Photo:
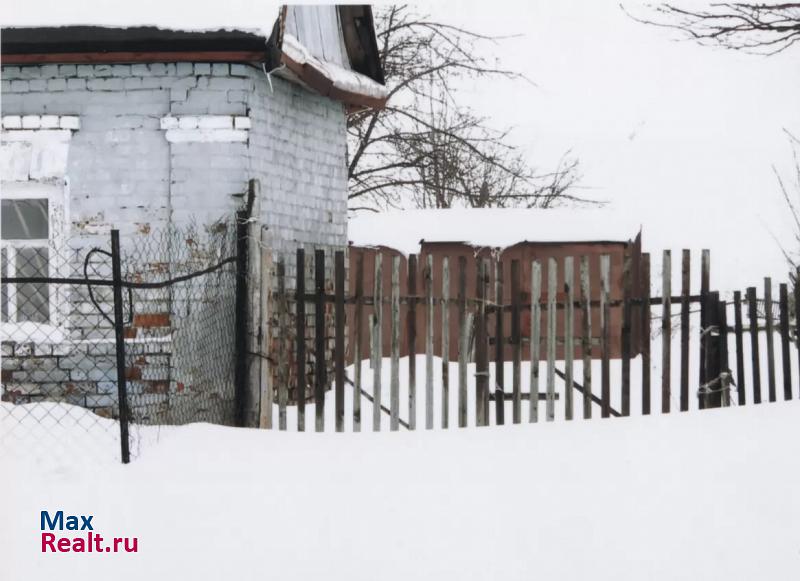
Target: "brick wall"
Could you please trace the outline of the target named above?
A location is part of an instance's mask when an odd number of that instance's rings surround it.
[[[301,244],[311,258],[314,248],[340,249],[346,247],[346,159],[345,114],[341,105],[274,77],[271,86],[262,70],[243,65],[220,63],[159,63],[127,65],[2,66],[2,115],[68,115],[80,118],[80,129],[73,134],[69,148],[67,171],[69,186],[68,216],[71,251],[76,255],[92,245],[107,246],[108,231],[114,226],[121,231],[123,248],[135,248],[152,233],[171,225],[194,224],[202,236],[221,217],[230,216],[241,203],[250,178],[261,181],[262,197],[257,206],[259,218],[268,232],[275,259],[286,258],[289,287],[294,285],[294,250]],[[247,140],[168,140],[161,122],[165,117],[220,116],[249,117]],[[110,385],[88,387],[70,401],[93,407],[94,396],[111,394]],[[4,358],[3,385],[13,372],[23,382],[21,363]],[[27,395],[50,398],[57,387]],[[309,309],[309,328],[313,327],[313,309]],[[170,262],[165,250],[163,262]]]

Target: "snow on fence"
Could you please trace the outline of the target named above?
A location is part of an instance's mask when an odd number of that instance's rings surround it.
[[[327,255],[319,249],[311,261],[298,249],[293,282],[282,260],[276,265],[277,289],[273,297],[271,355],[262,360],[272,368],[263,375],[260,427],[305,430],[307,414],[312,414],[315,431],[344,431],[446,428],[555,420],[673,412],[775,401],[794,398],[792,377],[800,377],[800,344],[797,339],[800,297],[785,284],[779,284],[777,301],[772,298],[772,282],[767,278],[761,298],[754,286],[725,300],[710,286],[710,253],[700,253],[700,291],[691,288],[691,252],[682,251],[678,294],[673,294],[671,251],[663,251],[661,281],[650,275],[650,254],[626,252],[619,265],[606,254],[522,260],[498,252],[443,258],[404,256],[387,248],[375,253],[369,276],[363,256],[351,251],[348,291],[344,251],[333,255],[333,282],[325,279]],[[313,271],[314,289],[305,290],[308,273]]]

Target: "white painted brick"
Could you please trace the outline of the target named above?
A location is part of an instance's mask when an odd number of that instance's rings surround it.
[[[13,115],[9,116],[2,116],[2,127],[5,129],[18,129],[22,128],[22,119],[20,116]]]
[[[235,129],[251,129],[251,121],[249,117],[236,116],[235,118],[234,125]]]
[[[215,76],[225,76],[229,75],[229,67],[228,63],[213,63],[212,65],[211,74]]]
[[[194,63],[194,73],[197,75],[211,75],[211,63]]]
[[[77,130],[80,129],[80,118],[77,116],[61,116],[59,121],[59,125],[61,129]]]
[[[40,116],[36,115],[27,115],[22,117],[22,125],[23,129],[36,129],[40,128],[41,124],[41,120]]]
[[[172,143],[181,143],[198,142],[202,143],[225,142],[247,142],[247,131],[229,129],[173,129],[167,131],[165,135],[167,140]]]
[[[168,116],[164,117],[160,120],[160,129],[165,130],[174,129],[178,127],[178,123],[179,121],[177,117]]]
[[[198,126],[198,117],[194,116],[183,116],[179,117],[179,121],[178,126],[181,129],[196,129]]]
[[[198,119],[198,127],[201,129],[229,129],[233,127],[233,118],[230,116],[200,116]],[[237,129],[241,129],[238,126]]]
[[[41,124],[41,128],[46,129],[51,129],[59,127],[59,117],[55,115],[43,115],[40,122]]]

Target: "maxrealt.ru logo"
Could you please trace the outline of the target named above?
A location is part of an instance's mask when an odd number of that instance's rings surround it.
[[[41,511],[40,526],[42,532],[41,541],[41,552],[79,552],[111,553],[123,552],[134,553],[138,552],[138,537],[111,537],[107,540],[100,534],[94,531],[93,515],[65,515],[60,509],[51,515],[48,511]],[[80,533],[77,535],[58,535],[52,532],[44,531],[74,531]]]

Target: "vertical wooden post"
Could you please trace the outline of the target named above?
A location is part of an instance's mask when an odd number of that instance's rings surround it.
[[[521,422],[521,380],[520,376],[521,370],[521,353],[522,349],[521,338],[521,311],[520,268],[519,260],[515,259],[511,261],[511,301],[512,305],[511,320],[512,362],[512,385],[513,405],[512,415],[513,423],[518,424]]]
[[[736,354],[736,381],[738,398],[737,402],[740,407],[746,404],[746,381],[744,367],[743,333],[742,310],[741,291],[734,291],[734,314]]]
[[[564,276],[565,280],[564,287],[566,304],[565,315],[564,343],[565,357],[565,389],[564,394],[565,420],[573,420],[573,387],[574,375],[573,371],[574,349],[574,260],[572,256],[564,258]]]
[[[494,310],[495,318],[495,384],[494,389],[496,417],[496,425],[504,425],[505,398],[504,385],[504,355],[505,351],[504,314],[504,277],[503,264],[501,259],[497,257],[494,262],[495,266],[495,306]]]
[[[555,258],[548,258],[548,286],[547,309],[547,380],[546,421],[553,421],[555,416],[555,367],[556,345],[557,313],[557,263]],[[567,386],[566,389],[571,389],[571,386]]]
[[[382,263],[382,254],[378,251],[375,255],[373,301],[373,315],[371,329],[371,353],[373,373],[373,412],[372,416],[373,422],[373,431],[381,431],[382,367],[383,348],[382,333],[382,314],[383,310],[382,281],[383,274]]]
[[[449,358],[450,346],[450,282],[449,257],[445,256],[442,263],[442,293],[441,310],[442,316],[441,320],[442,324],[442,397],[441,421],[443,430],[449,428],[449,400],[450,396],[449,383],[449,368],[450,362]]]
[[[355,331],[354,342],[354,384],[353,407],[353,432],[361,432],[361,410],[362,380],[363,358],[364,358],[363,345],[364,307],[363,309],[364,293],[364,257],[363,253],[358,253],[356,261],[355,284],[355,313],[354,317]]]
[[[699,401],[701,409],[721,407],[723,402],[722,391],[725,387],[722,383],[722,376],[723,366],[721,344],[721,323],[719,315],[719,292],[710,292],[705,295],[706,348],[705,346],[706,367],[705,372],[707,380],[706,384],[701,385]]]
[[[458,305],[459,327],[458,398],[458,423],[459,427],[467,427],[467,371],[469,344],[469,337],[470,333],[467,321],[466,286],[466,257],[460,255],[458,261],[459,266],[458,279]]]
[[[335,378],[335,428],[337,432],[343,432],[345,421],[344,415],[345,395],[345,252],[340,250],[335,252],[334,263],[334,293],[335,297],[334,314],[335,335],[334,340]],[[360,394],[353,394],[357,397]]]
[[[426,352],[426,375],[425,398],[425,426],[428,430],[433,429],[434,425],[433,384],[433,351],[434,317],[435,313],[433,291],[433,255],[428,253],[424,275],[424,279],[426,298],[426,334],[425,338]]]
[[[748,321],[751,344],[751,365],[753,380],[753,401],[756,405],[761,403],[761,386],[760,367],[759,338],[757,312],[757,300],[755,287],[747,287],[746,293],[748,304]]]
[[[650,307],[651,295],[650,253],[643,253],[641,266],[642,284],[641,327],[642,375],[642,415],[649,415],[651,412],[651,374],[650,370],[651,360],[651,311]]]
[[[671,333],[672,329],[671,322],[671,250],[664,250],[662,262],[662,376],[661,387],[662,413],[670,413],[671,388]]]
[[[606,254],[600,256],[601,292],[600,300],[601,320],[601,417],[605,418],[610,417],[610,324],[610,256]]]
[[[259,367],[260,400],[259,427],[263,429],[273,429],[273,412],[274,394],[270,361],[270,356],[272,305],[272,254],[266,229],[262,229],[260,234],[261,242],[259,246],[261,263],[260,274],[260,307],[259,344],[260,350]]]
[[[305,340],[306,327],[305,312],[305,254],[304,249],[298,247],[296,263],[296,366],[297,382],[296,395],[298,411],[297,416],[297,429],[301,432],[305,430],[305,406],[306,384],[306,363]]]
[[[779,327],[781,339],[782,355],[782,369],[784,393],[784,400],[792,400],[791,374],[790,353],[790,343],[788,287],[786,283],[781,283],[779,289],[779,296],[780,316]]]
[[[772,294],[772,285],[771,278],[768,277],[764,279],[764,304],[766,325],[765,325],[767,352],[768,397],[770,402],[775,402],[777,398],[776,393],[774,339],[774,323],[772,313],[773,309]]]
[[[277,265],[278,289],[279,326],[278,333],[279,356],[278,367],[278,430],[287,431],[287,416],[289,369],[287,347],[287,339],[290,335],[288,316],[288,300],[285,282],[285,262],[282,258]]]
[[[536,260],[531,262],[531,318],[530,341],[530,358],[531,364],[530,369],[529,422],[538,422],[540,353],[541,343],[541,312],[542,270],[540,261]]]
[[[394,256],[392,262],[391,285],[391,336],[390,401],[390,431],[397,431],[399,427],[399,409],[400,405],[399,394],[400,382],[399,378],[400,352],[400,290],[399,286],[400,270],[400,256]]]
[[[728,408],[731,404],[731,392],[730,394],[731,376],[729,363],[728,340],[727,303],[723,300],[719,300],[719,293],[715,293],[717,298],[719,334],[718,341],[718,346],[720,362],[719,386],[722,406]]]
[[[318,248],[315,252],[315,387],[314,391],[315,401],[315,431],[324,432],[325,393],[327,384],[325,309],[325,251]]]
[[[486,298],[487,294],[488,273],[487,260],[477,256],[477,281],[476,298],[477,302],[475,356],[476,372],[476,425],[481,426],[488,425],[488,409],[487,403],[489,388],[488,351]]]
[[[592,343],[590,278],[589,257],[585,255],[581,257],[580,266],[580,281],[582,320],[582,337],[583,381],[583,419],[590,419],[592,415]]]
[[[625,253],[623,265],[623,292],[621,342],[621,353],[622,357],[621,366],[621,389],[621,416],[630,416],[630,370],[631,348],[631,298],[632,294],[631,263],[630,246]]]
[[[680,362],[680,411],[688,411],[689,407],[689,352],[690,330],[690,261],[691,259],[690,250],[684,249],[682,255],[681,300],[680,333],[681,331]]]
[[[701,332],[699,366],[699,385],[703,385],[708,381],[706,369],[706,364],[707,358],[705,353],[710,339],[710,333],[704,333],[708,325],[706,319],[706,298],[710,288],[710,253],[708,249],[703,249],[701,255],[701,278],[700,301],[700,324]]]
[[[416,356],[417,350],[416,346],[417,298],[417,254],[411,254],[408,258],[408,271],[407,275],[409,299],[407,314],[407,326],[409,357],[408,365],[409,369],[408,404],[409,417],[408,422],[410,431],[416,429],[417,404],[416,385]]]

